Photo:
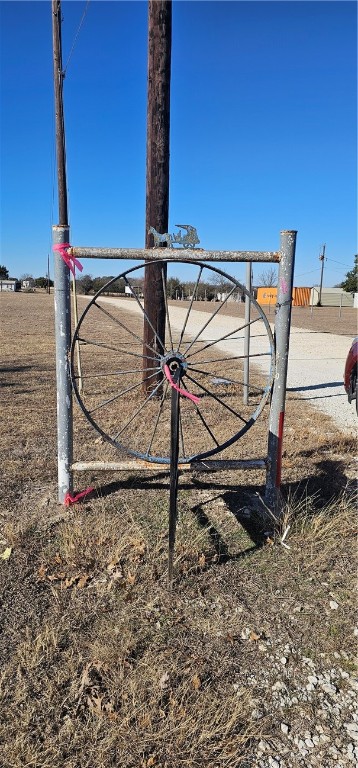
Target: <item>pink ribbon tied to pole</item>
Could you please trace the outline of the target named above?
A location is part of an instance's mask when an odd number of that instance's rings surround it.
[[[180,388],[178,386],[173,379],[168,365],[164,365],[164,372],[171,386],[180,394],[185,397],[186,397],[196,404],[200,403],[200,398],[194,395],[188,391]]]
[[[63,502],[65,506],[69,506],[76,503],[84,498],[95,490],[93,487],[88,487],[87,489],[73,496],[70,493],[66,493],[66,494],[64,498],[64,502]]]
[[[72,273],[75,278],[75,266],[82,272],[83,268],[82,264],[73,256],[68,252],[71,247],[70,243],[60,243],[62,244],[57,244],[53,246],[53,250],[59,253],[61,257]]]

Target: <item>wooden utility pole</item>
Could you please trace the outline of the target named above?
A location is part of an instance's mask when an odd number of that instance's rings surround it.
[[[321,269],[320,284],[318,300],[318,306],[321,306],[322,293],[323,279],[324,264],[325,256],[325,247],[326,249],[325,243],[322,247],[322,252],[319,257],[319,258],[321,262]]]
[[[60,0],[52,0],[52,23],[53,45],[54,85],[55,111],[56,149],[57,161],[58,199],[59,215],[58,225],[68,226],[67,184],[66,175],[66,161],[65,140],[64,121],[63,98],[63,81],[62,58],[61,27],[61,4]]]
[[[149,234],[149,228],[153,227],[162,234],[168,231],[169,196],[169,146],[170,124],[170,85],[171,63],[172,13],[172,0],[149,0],[148,9],[148,79],[147,102],[146,188],[146,222],[145,247],[150,248],[154,246],[153,235]],[[165,305],[162,275],[162,266],[158,264],[147,264],[145,269],[144,288],[144,305],[145,311],[157,335],[153,331],[148,322],[144,321],[144,355],[153,356],[151,348],[162,354],[165,338]],[[153,367],[153,361],[144,357],[143,380],[147,374],[147,369]],[[143,381],[143,389],[147,391],[156,385],[151,378],[150,383]]]

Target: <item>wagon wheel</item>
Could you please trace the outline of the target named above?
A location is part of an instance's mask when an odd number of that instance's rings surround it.
[[[170,423],[172,382],[174,374],[181,391],[179,415],[179,463],[187,463],[214,455],[236,442],[256,421],[270,394],[275,368],[274,342],[269,324],[260,307],[251,295],[250,346],[250,391],[249,404],[244,406],[244,337],[246,325],[243,316],[243,307],[239,299],[248,292],[238,281],[221,270],[200,262],[178,259],[154,262],[161,265],[163,285],[167,268],[167,287],[171,286],[170,278],[185,273],[190,296],[187,302],[165,299],[166,327],[164,348],[146,314],[138,286],[143,275],[143,264],[129,269],[103,286],[86,306],[73,337],[71,356],[71,377],[76,398],[86,417],[104,439],[120,450],[147,461],[170,464],[170,439],[167,428]],[[221,300],[203,304],[198,300],[219,285],[226,291]],[[143,350],[143,321],[151,326],[154,341]],[[79,391],[79,374],[75,352],[76,342],[80,342],[83,391]],[[126,298],[110,298],[104,295],[116,290],[119,285],[131,290]]]

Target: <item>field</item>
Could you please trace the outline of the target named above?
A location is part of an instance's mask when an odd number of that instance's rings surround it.
[[[53,297],[37,294],[1,295],[2,364],[2,413],[7,425],[1,436],[2,461],[0,573],[2,595],[0,764],[41,768],[180,768],[184,767],[247,768],[345,767],[353,764],[357,731],[354,708],[356,547],[354,535],[354,440],[340,433],[330,419],[295,397],[288,396],[283,464],[284,515],[281,536],[268,537],[246,516],[247,494],[263,494],[264,478],[262,471],[208,474],[181,474],[179,486],[179,517],[173,590],[167,588],[168,471],[162,466],[149,473],[82,473],[75,476],[77,491],[93,485],[95,490],[83,503],[67,508],[57,505],[55,360],[53,322]],[[75,459],[117,459],[119,453],[95,433],[75,403]],[[266,452],[267,404],[255,426],[226,453],[233,458],[264,456]],[[293,314],[324,326],[315,329],[338,332],[338,309]],[[168,420],[163,412],[156,450],[164,452],[169,444]],[[113,365],[113,354],[102,346],[96,363],[98,375],[105,365]],[[88,391],[94,408],[111,393],[101,386]],[[353,313],[343,308],[342,332],[355,334]],[[221,440],[222,419],[215,413],[210,428]],[[142,436],[133,428],[127,439],[141,451]],[[102,407],[105,431],[111,429],[112,412]],[[194,429],[192,451],[201,450],[200,433]],[[110,330],[97,324],[101,345]],[[251,381],[260,390],[259,375]],[[226,392],[229,404],[236,392]],[[190,427],[189,403],[186,418]]]

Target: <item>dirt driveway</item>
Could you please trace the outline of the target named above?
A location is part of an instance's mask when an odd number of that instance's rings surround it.
[[[318,409],[329,415],[341,430],[350,435],[357,433],[357,419],[354,406],[349,404],[343,386],[343,374],[345,361],[353,335],[344,334],[297,327],[293,325],[291,331],[288,376],[287,387],[292,392],[297,392],[297,396],[308,401]],[[314,308],[312,315],[309,308],[298,308],[301,313],[295,313],[294,322],[329,327],[336,325],[342,331],[338,316],[339,308],[334,308],[332,316],[324,309],[324,316],[316,314],[321,310]],[[202,335],[203,339],[222,337],[223,333],[233,330],[237,325],[237,319],[231,318],[229,313],[230,305],[225,316],[216,318],[210,323],[210,327]],[[187,308],[187,302],[172,302],[170,307],[171,321],[179,329],[184,321]],[[198,331],[202,328],[208,318],[208,311],[213,311],[213,304],[208,303],[202,311],[200,302],[200,309],[191,310]],[[132,312],[137,313],[141,311],[137,303],[130,299],[105,298],[101,300],[123,307]],[[347,313],[343,321],[353,332],[353,318],[356,311],[343,308],[342,313]],[[225,342],[225,347],[217,346],[230,354],[235,354],[235,342]],[[255,351],[259,351],[255,340]],[[267,318],[273,321],[273,314]]]

